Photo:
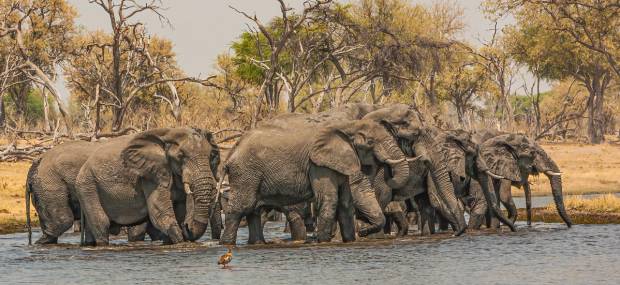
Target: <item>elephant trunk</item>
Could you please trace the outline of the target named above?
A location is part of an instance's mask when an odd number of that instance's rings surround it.
[[[409,179],[409,166],[406,157],[400,148],[391,140],[386,140],[376,146],[375,147],[375,152],[377,159],[389,165],[392,172],[386,183],[393,189],[398,189],[404,187],[407,183]]]
[[[431,201],[439,205],[432,205],[439,209],[444,217],[449,220],[455,228],[455,235],[460,235],[465,232],[467,227],[464,216],[464,209],[460,202],[456,197],[453,185],[450,180],[449,173],[446,167],[447,163],[446,156],[442,155],[441,151],[429,134],[420,136],[421,143],[416,145],[416,155],[421,155],[430,158],[427,163],[434,187],[428,187]]]
[[[186,240],[193,241],[199,239],[205,232],[209,221],[216,196],[216,181],[210,169],[208,158],[204,159],[197,158],[192,162],[186,163],[183,173],[183,179],[184,189],[187,195],[186,202],[186,207],[187,211],[183,227],[183,233]]]
[[[562,179],[560,173],[559,167],[549,158],[547,158],[548,162],[548,165],[550,165],[550,171],[545,172],[550,181],[552,193],[557,210],[560,216],[568,227],[572,227],[572,222],[565,209],[563,201],[562,186]]]

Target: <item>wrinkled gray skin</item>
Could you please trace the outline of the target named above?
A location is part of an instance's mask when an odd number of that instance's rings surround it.
[[[75,180],[81,167],[92,153],[96,150],[101,143],[95,142],[76,141],[64,143],[53,148],[42,155],[39,160],[34,162],[29,171],[26,183],[39,218],[42,234],[35,244],[54,244],[58,242],[58,237],[71,228],[74,221],[80,219],[80,211],[79,202],[75,193]],[[28,203],[30,198],[26,197]]]
[[[215,172],[219,159],[219,151],[216,145],[212,142],[210,133],[184,128],[168,128],[153,130],[122,138],[103,144],[84,164],[76,179],[76,193],[86,218],[86,244],[91,245],[108,245],[111,224],[126,225],[143,224],[148,218],[155,227],[169,238],[171,243],[196,240],[205,232],[216,196],[216,183]],[[185,217],[175,217],[174,203],[178,205],[180,201],[185,201]],[[182,220],[182,226],[178,223],[177,218]]]
[[[75,192],[75,181],[80,169],[90,155],[96,151],[103,142],[74,141],[61,144],[48,151],[32,164],[26,182],[28,191],[32,197],[39,219],[42,232],[42,236],[37,240],[35,244],[55,244],[61,234],[70,229],[74,222],[80,220],[80,205]],[[137,225],[127,228],[128,241],[143,241],[148,227],[148,233],[152,240],[157,240],[163,238],[147,222]],[[113,225],[112,234],[120,232],[120,225]],[[27,198],[27,206],[30,199]]]
[[[425,174],[414,173],[410,171],[411,177],[407,178],[408,183],[416,183],[423,176],[430,175],[432,184],[439,190],[433,190],[434,196],[433,204],[446,216],[450,217],[450,221],[454,226],[457,235],[463,233],[466,228],[463,209],[456,197],[446,170],[447,162],[443,154],[439,153],[434,140],[422,123],[416,113],[406,105],[397,104],[380,107],[376,105],[360,104],[349,104],[338,110],[321,114],[324,120],[344,117],[350,119],[370,119],[383,125],[398,142],[401,149],[405,154],[412,155],[416,153],[424,155],[425,159],[423,163]],[[373,185],[376,197],[382,209],[386,209],[387,205],[393,200],[392,190],[403,187],[393,183],[394,169],[376,162],[369,161],[363,164],[363,170]],[[402,222],[398,222],[399,234],[404,233],[407,226]],[[409,163],[400,163],[399,168],[409,168]],[[410,198],[402,196],[401,200]]]
[[[343,241],[355,241],[354,209],[366,220],[366,224],[359,230],[359,235],[364,236],[381,230],[384,224],[384,218],[367,177],[362,171],[361,164],[377,160],[385,164],[389,160],[404,161],[405,157],[390,134],[382,126],[371,120],[340,120],[336,123],[328,118],[329,114],[306,115],[288,114],[273,119],[246,133],[238,142],[227,159],[225,165],[225,170],[228,174],[230,185],[228,196],[228,205],[224,207],[226,215],[225,227],[222,239],[222,244],[235,244],[237,230],[242,217],[246,216],[250,234],[249,243],[264,243],[259,210],[263,207],[279,209],[306,201],[314,197],[317,203],[317,236],[319,243],[332,240],[331,230],[337,217]],[[402,168],[396,172],[392,183],[402,183],[408,175],[407,169]],[[403,169],[406,173],[398,173]]]
[[[510,186],[523,187],[525,193],[528,225],[531,225],[531,192],[529,186],[529,175],[545,174],[549,178],[553,197],[558,213],[568,227],[572,226],[572,222],[567,214],[563,203],[562,186],[562,181],[559,167],[537,143],[524,135],[518,134],[505,134],[494,136],[482,134],[478,136],[488,138],[480,144],[480,156],[488,168],[495,174],[505,178],[503,179],[494,179],[493,183],[495,188],[496,195],[500,198],[509,211],[509,217],[512,221],[516,221],[516,208],[510,194]]]
[[[500,210],[493,192],[492,177],[489,176],[487,167],[485,161],[479,158],[478,146],[474,141],[471,133],[461,130],[439,131],[436,140],[440,143],[449,162],[449,168],[452,181],[455,187],[455,194],[470,208],[470,217],[468,227],[474,229],[479,229],[488,210],[501,221],[515,231],[513,221],[506,218]]]

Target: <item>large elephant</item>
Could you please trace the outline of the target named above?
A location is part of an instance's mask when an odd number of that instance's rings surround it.
[[[540,146],[533,140],[522,134],[504,134],[496,136],[486,136],[490,138],[480,144],[480,155],[489,169],[498,176],[494,181],[495,190],[498,197],[504,201],[504,205],[508,205],[509,216],[513,221],[516,220],[516,208],[510,194],[510,186],[523,187],[525,193],[527,214],[527,223],[531,226],[531,192],[528,179],[530,175],[545,174],[550,181],[552,193],[557,210],[560,216],[569,228],[572,224],[571,220],[566,211],[563,202],[561,173],[558,166]]]
[[[449,161],[448,167],[455,190],[455,194],[470,208],[470,217],[468,227],[474,229],[479,229],[487,211],[488,210],[496,217],[505,224],[513,231],[515,231],[514,222],[506,218],[500,210],[499,206],[496,202],[496,198],[493,191],[492,178],[500,178],[487,166],[485,160],[481,159],[478,145],[475,141],[471,133],[463,130],[451,130],[438,132],[436,139],[439,143]]]
[[[166,128],[152,130],[119,139],[103,144],[83,165],[76,179],[76,192],[86,219],[86,244],[106,245],[111,225],[131,225],[143,223],[148,219],[155,227],[166,235],[172,243],[199,239],[205,232],[216,197],[216,171],[219,160],[219,149],[213,142],[210,133],[188,128]],[[185,209],[184,211],[174,209],[175,203]]]
[[[61,144],[44,153],[39,159],[34,161],[29,170],[26,183],[26,205],[28,209],[31,197],[39,218],[42,235],[35,244],[52,244],[57,243],[58,237],[72,227],[74,221],[80,219],[80,211],[79,202],[75,193],[75,181],[80,169],[91,154],[95,152],[101,143],[97,142],[76,141]]]
[[[372,120],[333,120],[330,114],[303,115],[291,114],[278,117],[245,134],[237,143],[225,163],[225,167],[229,177],[230,187],[224,234],[221,241],[225,244],[236,244],[236,233],[242,217],[247,217],[250,233],[249,243],[264,242],[260,225],[260,214],[256,211],[262,207],[281,208],[306,201],[314,197],[318,206],[317,237],[319,242],[330,241],[332,237],[331,230],[337,216],[343,241],[351,241],[355,240],[354,209],[367,221],[359,231],[361,237],[381,230],[384,224],[384,218],[368,179],[362,171],[362,165],[377,160],[382,163],[391,165],[394,175],[390,182],[396,185],[404,183],[409,174],[405,163],[406,159],[391,135],[384,127]]]

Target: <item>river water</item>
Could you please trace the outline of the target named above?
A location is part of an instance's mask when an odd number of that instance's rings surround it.
[[[344,245],[340,243],[304,245],[292,245],[286,242],[267,246],[240,246],[234,250],[234,256],[230,269],[220,269],[216,263],[219,255],[225,253],[226,249],[205,238],[196,243],[168,246],[162,246],[148,242],[129,245],[121,239],[113,241],[114,245],[103,248],[89,248],[81,249],[77,246],[79,234],[66,234],[61,239],[62,245],[43,247],[26,247],[26,234],[20,233],[0,236],[0,284],[30,283],[35,284],[133,284],[137,283],[160,284],[417,284],[620,284],[620,225],[577,225],[570,229],[561,224],[536,223],[530,228],[519,222],[519,232],[472,232],[455,239],[444,233],[431,238],[413,237],[356,242]],[[265,235],[267,239],[280,240],[289,236],[282,233],[283,223],[267,222]],[[241,228],[238,243],[244,243],[247,236],[246,228]]]

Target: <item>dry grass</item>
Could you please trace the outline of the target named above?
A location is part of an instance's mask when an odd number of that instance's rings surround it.
[[[564,203],[567,210],[571,211],[593,213],[620,213],[620,198],[612,194],[608,194],[596,197],[591,199],[585,198],[582,196],[577,195],[573,196],[569,196],[564,199]],[[546,206],[546,210],[555,211],[555,203],[551,203]]]
[[[576,144],[543,144],[542,146],[555,161],[559,166],[562,173],[563,185],[563,193],[568,194],[607,193],[620,192],[620,146],[609,144],[596,145]],[[543,175],[537,178],[531,177],[533,195],[541,196],[550,194],[550,187],[548,179]],[[523,196],[523,191],[513,187],[513,195],[519,196]]]
[[[25,183],[28,170],[30,166],[30,162],[24,162],[10,163],[0,162],[0,232],[13,231],[17,229],[22,228],[25,223],[25,202],[24,198],[25,192]],[[34,207],[31,207],[31,215],[33,218],[35,214]],[[33,220],[37,220],[35,217]]]

